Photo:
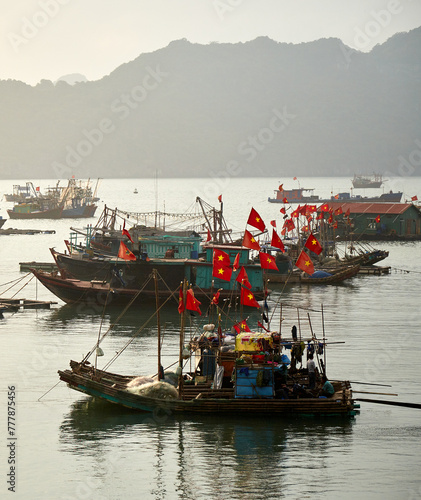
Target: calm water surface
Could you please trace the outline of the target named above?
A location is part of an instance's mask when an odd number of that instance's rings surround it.
[[[98,334],[117,321],[120,311],[101,312],[95,309],[65,306],[60,302],[51,309],[7,314],[0,322],[0,422],[2,450],[0,454],[0,498],[6,498],[8,465],[7,430],[7,386],[16,385],[17,407],[17,491],[13,498],[32,499],[194,499],[209,498],[228,499],[306,498],[421,499],[421,411],[361,402],[361,412],[354,420],[274,419],[202,417],[186,418],[141,415],[83,396],[61,384],[42,396],[58,382],[57,370],[67,368],[70,359],[79,360],[92,347]],[[399,396],[362,396],[421,403],[420,364],[420,305],[421,243],[379,243],[375,246],[391,251],[384,264],[393,267],[390,276],[358,276],[342,286],[273,286],[271,309],[273,328],[279,326],[279,307],[274,304],[282,300],[285,332],[297,321],[296,306],[318,310],[323,303],[327,338],[337,343],[328,350],[327,368],[329,377],[392,385],[388,388],[353,384],[353,390],[394,393]],[[100,187],[100,211],[103,205],[144,212],[165,207],[168,212],[185,212],[199,194],[212,204],[222,192],[227,223],[235,231],[242,232],[252,205],[268,223],[273,219],[280,221],[278,205],[266,203],[280,179],[241,179],[220,185],[208,180],[160,180],[157,193],[154,180],[102,180]],[[19,270],[19,261],[51,261],[49,246],[62,251],[71,226],[82,227],[87,221],[62,221],[8,221],[5,227],[55,229],[55,234],[0,236],[0,286],[24,276]],[[129,374],[155,373],[156,329],[152,322],[114,364],[111,370]],[[105,364],[150,315],[150,310],[130,309],[103,343]],[[175,307],[167,307],[161,317],[165,325],[165,365],[177,360],[179,318]],[[315,187],[318,194],[325,196],[350,189],[350,179],[302,179],[302,187]],[[390,187],[421,198],[421,179],[397,179]],[[58,300],[33,280],[16,296],[49,300]],[[311,312],[312,325],[317,335],[323,335],[319,313]],[[0,194],[11,192],[14,181],[0,181]],[[4,285],[0,289],[7,298],[18,290]],[[300,313],[304,335],[309,328],[305,311]],[[0,201],[0,215],[5,216],[10,204]],[[39,181],[41,189],[54,182]],[[255,324],[257,317],[252,314],[248,323]],[[199,323],[194,318],[190,331]]]

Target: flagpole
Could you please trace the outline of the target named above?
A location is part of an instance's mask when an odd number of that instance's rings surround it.
[[[184,340],[185,318],[186,310],[186,306],[181,314],[180,329],[180,333],[179,356],[179,366],[177,370],[179,377],[178,389],[179,393],[179,398],[182,398],[183,388],[183,375],[182,371],[183,363],[183,356],[182,356]],[[186,298],[187,282],[185,278],[183,281],[183,303],[186,304]]]
[[[153,273],[155,289],[156,305],[157,325],[158,357],[158,381],[162,380],[161,379],[161,334],[160,315],[159,302],[158,287],[157,270],[153,268]]]
[[[324,361],[323,366],[324,370],[324,375],[326,375],[326,341],[325,334],[324,317],[324,313],[323,304],[321,304],[322,323],[323,333],[324,354]]]

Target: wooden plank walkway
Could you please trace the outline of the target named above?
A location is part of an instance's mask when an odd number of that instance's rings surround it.
[[[4,317],[2,313],[7,312],[15,312],[20,309],[50,309],[52,304],[57,304],[57,302],[47,301],[41,301],[29,299],[2,298],[1,298],[0,299],[0,319]]]
[[[359,274],[371,275],[375,275],[390,274],[391,272],[391,267],[384,267],[372,265],[373,266],[360,266]]]

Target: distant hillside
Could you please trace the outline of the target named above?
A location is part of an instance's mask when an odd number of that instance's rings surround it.
[[[416,164],[416,173],[421,173],[413,152],[421,147],[421,28],[396,35],[367,54],[351,50],[338,39],[324,39],[309,43],[293,44],[278,43],[264,37],[246,43],[198,45],[182,40],[173,42],[166,48],[140,56],[98,81],[75,83],[42,81],[34,87],[12,80],[0,81],[0,99],[2,110],[0,117],[0,177],[5,178],[32,178],[36,170],[38,178],[91,177],[140,177],[152,175],[158,170],[161,176],[264,175],[346,175],[390,171],[396,172],[402,158]]]

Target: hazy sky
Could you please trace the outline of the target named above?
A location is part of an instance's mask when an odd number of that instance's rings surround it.
[[[82,73],[90,80],[98,79],[114,70],[118,66],[135,58],[140,54],[164,47],[173,40],[186,38],[190,41],[205,44],[213,41],[233,43],[250,40],[263,35],[280,42],[298,43],[328,37],[336,37],[352,48],[367,51],[378,43],[382,43],[397,32],[409,31],[421,25],[421,0],[127,0],[0,0],[2,15],[0,21],[1,43],[0,79],[17,79],[34,85],[44,78],[54,80],[68,73]]]

